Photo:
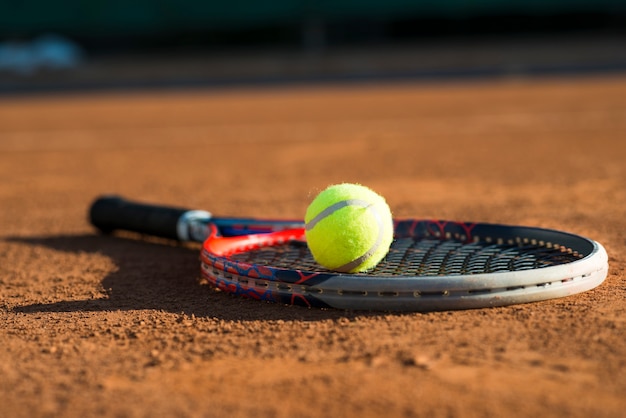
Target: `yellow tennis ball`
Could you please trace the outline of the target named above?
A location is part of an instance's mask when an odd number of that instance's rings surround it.
[[[330,186],[319,194],[310,204],[305,215],[305,233],[308,246],[316,262],[330,270],[354,273],[372,269],[386,256],[393,240],[393,223],[391,211],[384,198],[365,186],[345,183]]]

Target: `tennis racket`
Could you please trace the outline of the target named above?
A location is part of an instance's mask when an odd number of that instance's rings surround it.
[[[399,220],[395,222],[394,241],[386,258],[373,270],[366,273],[348,274],[329,271],[318,265],[308,250],[302,221],[248,219],[215,217],[209,212],[151,205],[129,201],[117,196],[104,196],[94,201],[89,213],[91,223],[105,234],[118,230],[127,230],[182,241],[203,243],[200,258],[202,276],[214,286],[226,292],[259,300],[313,307],[384,311],[429,311],[480,308],[532,302],[568,296],[592,289],[603,282],[608,272],[608,257],[602,245],[592,240],[565,232],[531,227],[433,220]]]

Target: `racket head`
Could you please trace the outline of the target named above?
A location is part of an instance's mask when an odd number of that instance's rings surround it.
[[[395,311],[428,311],[479,308],[531,302],[567,296],[589,290],[601,284],[608,272],[608,258],[603,247],[597,242],[566,232],[530,227],[434,220],[403,220],[395,223],[394,241],[388,255],[375,269],[366,273],[346,274],[329,271],[316,264],[307,248],[302,228],[236,237],[225,237],[213,226],[201,252],[201,274],[209,283],[226,292],[255,299],[306,306],[358,310]]]

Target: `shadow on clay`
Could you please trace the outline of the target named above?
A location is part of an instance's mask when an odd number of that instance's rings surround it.
[[[351,312],[338,310],[297,307],[253,300],[217,291],[210,286],[201,283],[200,278],[199,246],[184,245],[162,239],[157,242],[134,238],[94,234],[90,235],[27,237],[11,237],[6,241],[44,247],[73,254],[91,253],[103,255],[110,258],[117,268],[106,274],[101,283],[107,294],[106,298],[61,301],[45,304],[35,304],[16,307],[13,311],[25,313],[50,312],[75,312],[133,310],[159,310],[203,317],[215,317],[228,320],[318,320],[376,315],[381,313]]]

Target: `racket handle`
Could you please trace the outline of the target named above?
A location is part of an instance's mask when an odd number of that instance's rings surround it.
[[[159,206],[132,202],[118,196],[104,196],[95,200],[89,211],[89,217],[92,224],[104,233],[110,233],[116,230],[123,230],[137,232],[170,239],[185,240],[186,237],[181,237],[179,233],[179,221],[189,210],[181,208]]]

